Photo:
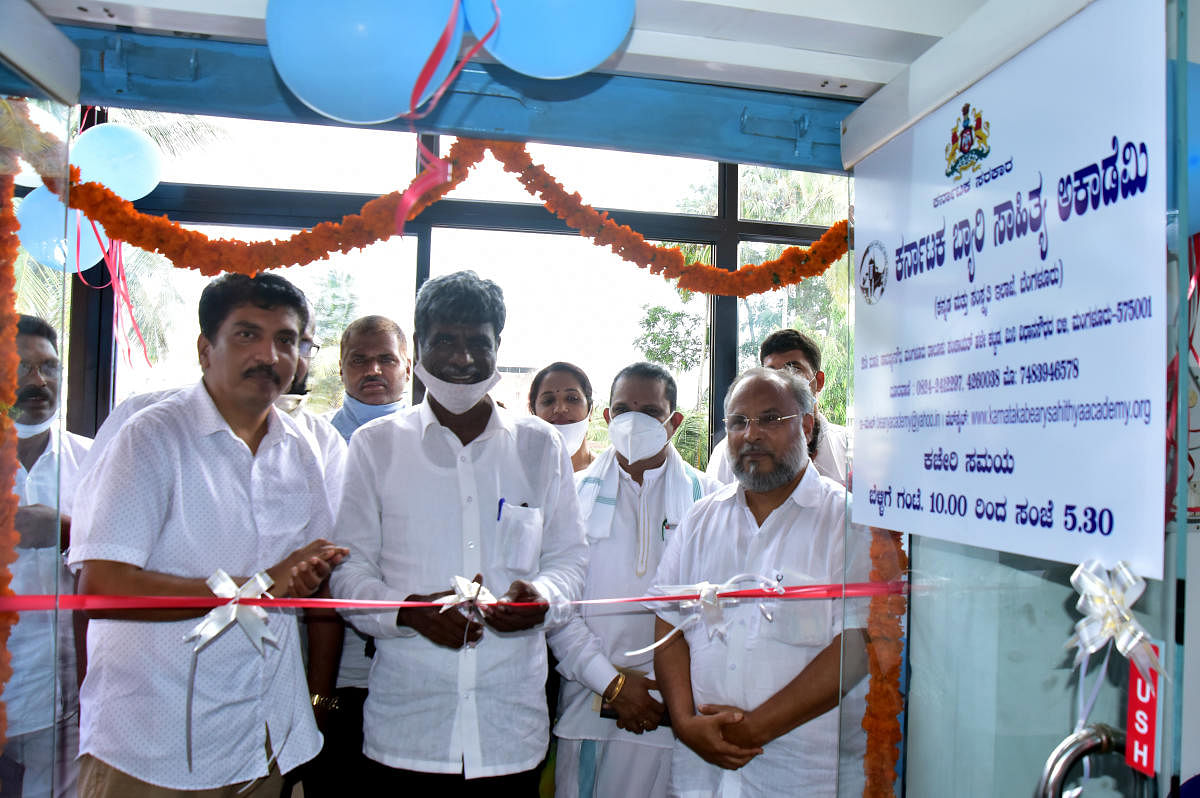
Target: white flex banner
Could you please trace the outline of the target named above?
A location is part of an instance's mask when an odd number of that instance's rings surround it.
[[[854,521],[861,523],[1064,562],[1128,560],[1139,575],[1161,579],[1163,557],[1166,343],[1165,191],[1167,167],[1164,20],[1134,0],[1099,0],[865,160],[856,168],[856,249]]]

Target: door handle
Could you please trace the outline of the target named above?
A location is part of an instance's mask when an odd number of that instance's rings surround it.
[[[1101,753],[1124,753],[1126,738],[1124,732],[1101,723],[1086,726],[1065,738],[1052,752],[1046,761],[1033,798],[1061,798],[1063,785],[1069,772],[1077,760],[1086,755]]]

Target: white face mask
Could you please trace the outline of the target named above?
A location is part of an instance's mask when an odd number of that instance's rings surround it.
[[[18,439],[25,439],[33,437],[46,431],[58,421],[58,417],[56,413],[43,421],[36,424],[25,424],[14,421],[14,425]]]
[[[579,449],[587,435],[590,420],[586,418],[580,421],[553,425],[563,441],[568,455],[574,455]]]
[[[609,437],[614,448],[631,464],[653,457],[667,445],[668,437],[664,422],[659,422],[647,414],[635,411],[628,411],[611,418],[609,425]]]
[[[414,373],[421,381],[430,395],[444,408],[453,415],[462,415],[475,406],[501,379],[499,372],[494,372],[489,378],[477,383],[465,384],[447,382],[433,377],[419,361],[414,368]]]

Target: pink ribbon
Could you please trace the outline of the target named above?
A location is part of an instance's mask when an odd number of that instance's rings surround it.
[[[25,594],[0,597],[0,612],[16,612],[58,610],[190,609],[209,609],[229,603],[227,599],[215,596],[197,597],[72,594]],[[759,588],[722,592],[722,598],[748,598],[806,600],[857,598],[909,593],[909,585],[903,582],[862,582],[858,583],[794,586],[768,590]],[[306,608],[378,610],[408,608],[441,608],[442,603],[424,601],[360,600],[304,598],[243,598],[238,604],[271,608]],[[676,595],[603,598],[573,601],[574,606],[635,603],[670,603],[700,600],[699,593]],[[507,606],[538,606],[538,602],[497,602]]]

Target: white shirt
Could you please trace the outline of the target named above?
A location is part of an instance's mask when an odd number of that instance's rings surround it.
[[[2,698],[7,708],[7,730],[11,737],[50,727],[54,723],[56,711],[60,717],[74,712],[77,701],[74,638],[71,611],[59,612],[56,631],[54,612],[28,612],[20,614],[19,621],[12,629],[7,645],[11,655],[12,675],[3,689]],[[78,469],[91,443],[90,439],[68,432],[60,435],[57,426],[51,426],[46,448],[28,471],[19,463],[13,487],[20,506],[40,504],[53,508],[59,507],[62,514],[71,515]],[[17,548],[17,560],[10,566],[12,575],[11,588],[15,594],[60,594],[73,592],[72,577],[62,566],[62,559],[57,542],[52,546],[36,548]],[[59,678],[55,680],[56,659]],[[54,695],[54,703],[46,700]]]
[[[785,585],[866,581],[870,569],[865,532],[856,526],[846,530],[848,495],[840,485],[808,468],[794,492],[758,526],[745,501],[744,489],[731,484],[699,501],[668,545],[653,581],[658,585],[683,585],[706,581],[719,584],[741,573],[760,574]],[[709,636],[702,622],[693,622],[684,632],[689,648],[693,696],[696,704],[726,704],[753,711],[790,682],[845,628],[864,628],[869,599],[773,601],[765,605],[774,617],[769,623],[755,601],[724,605],[723,618],[729,622],[725,638]],[[764,746],[764,752],[736,772],[708,764],[679,741],[674,747],[670,794],[688,796],[794,796],[800,784],[806,797],[836,796],[839,755],[839,710],[833,709]],[[864,739],[858,723],[849,723],[846,747]],[[657,614],[675,624],[682,612],[660,608]],[[866,685],[858,685],[858,696],[850,701],[861,701]],[[851,542],[849,562],[845,556],[847,535]],[[861,775],[861,755],[855,764]]]
[[[600,717],[595,702],[617,675],[616,665],[653,674],[653,652],[630,658],[624,652],[643,648],[654,641],[654,613],[637,605],[583,606],[566,624],[547,635],[563,676],[555,734],[563,739],[598,740],[616,739],[665,749],[673,746],[673,734],[667,726],[638,736],[617,728],[615,720]],[[690,484],[693,475],[697,476],[696,492],[703,495],[720,488],[719,482],[686,467],[673,446],[668,447],[668,460],[660,467],[645,471],[640,485],[617,465],[619,479],[611,530],[588,531],[589,559],[583,599],[647,595],[667,540],[673,536],[681,519],[667,508],[666,478],[669,470]],[[595,469],[590,467],[582,474],[591,475]],[[694,497],[689,485],[688,500]]]
[[[324,472],[328,495],[331,501],[331,512],[336,514],[343,478],[346,453],[346,445],[340,434],[324,417],[311,412],[304,406],[303,397],[298,403],[293,395],[282,395],[276,403],[277,407],[288,414],[298,424],[300,431],[309,437],[309,442],[317,450]],[[132,395],[113,408],[98,431],[91,448],[81,467],[81,473],[87,473],[100,458],[124,425],[140,411],[185,389],[172,388]]]
[[[534,417],[514,418],[496,405],[483,433],[466,446],[437,420],[427,403],[361,426],[352,437],[335,540],[350,547],[351,555],[333,572],[332,589],[339,598],[402,600],[412,593],[427,594],[450,589],[453,576],[483,574],[484,585],[499,596],[517,579],[529,580],[550,603],[545,625],[565,622],[582,587],[587,556],[569,459],[560,438],[547,423]],[[535,767],[546,750],[549,730],[544,691],[547,665],[543,628],[502,635],[487,627],[477,647],[455,650],[437,645],[396,623],[396,610],[380,612],[352,611],[343,614],[360,630],[377,639],[364,714],[364,754],[391,767],[429,772],[464,773],[469,778],[519,772]]]
[[[833,423],[820,416],[820,433],[815,456],[812,461],[819,473],[844,486],[847,484],[848,472],[847,452],[849,447],[848,432],[847,428]],[[737,481],[733,473],[728,450],[728,436],[717,443],[712,450],[706,473],[724,484],[731,484]]]
[[[266,569],[317,537],[330,537],[332,520],[318,456],[292,420],[272,407],[265,436],[255,454],[229,429],[202,382],[149,406],[123,427],[79,487],[69,563],[73,568],[89,560],[110,560],[186,577],[206,579],[220,567],[236,579]],[[81,690],[80,750],[144,781],[173,789],[192,790],[218,787],[267,775],[266,730],[283,773],[312,758],[321,748],[302,666],[294,611],[270,611],[268,625],[279,641],[260,656],[243,633],[232,628],[201,651],[196,669],[192,728],[193,770],[187,768],[185,715],[192,646],[182,640],[199,621],[150,622],[90,620],[88,640],[89,669]]]

